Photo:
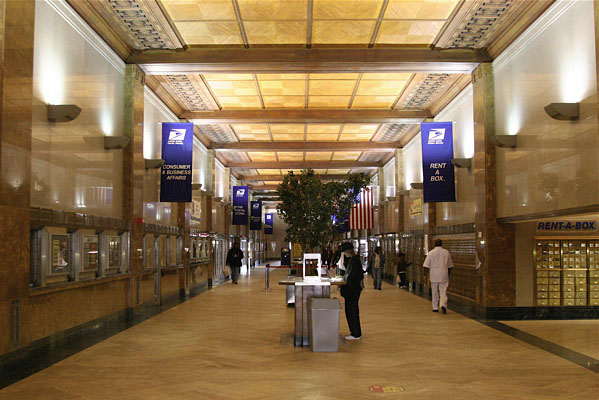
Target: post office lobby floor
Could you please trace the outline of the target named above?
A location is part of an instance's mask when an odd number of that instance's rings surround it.
[[[370,278],[360,301],[363,339],[340,347],[338,353],[312,353],[309,348],[296,348],[283,344],[282,337],[293,332],[294,310],[285,306],[285,290],[276,284],[286,271],[280,269],[271,273],[271,291],[264,292],[264,269],[254,269],[249,276],[242,276],[239,286],[226,283],[128,329],[1,390],[0,399],[323,399],[367,399],[382,398],[441,399],[599,399],[599,375],[591,370],[452,311],[446,315],[432,312],[428,301],[384,283],[382,291],[373,291]],[[347,334],[347,324],[341,311],[341,334]],[[333,288],[333,297],[341,297]]]

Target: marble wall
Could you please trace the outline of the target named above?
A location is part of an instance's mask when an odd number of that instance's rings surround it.
[[[125,64],[85,23],[66,3],[42,0],[36,1],[33,82],[33,118],[31,156],[31,205],[36,206],[118,218],[122,218],[122,150],[104,150],[104,136],[123,136],[124,88]],[[81,108],[81,114],[72,122],[49,122],[47,118],[47,104],[74,104]]]
[[[556,3],[505,51],[493,63],[495,83],[496,125],[497,135],[517,135],[518,145],[515,149],[497,149],[498,217],[513,217],[599,204],[599,179],[597,173],[599,166],[599,141],[597,115],[597,84],[593,1],[563,1]],[[576,121],[560,121],[550,118],[543,109],[547,104],[561,102],[580,102],[580,119]]]

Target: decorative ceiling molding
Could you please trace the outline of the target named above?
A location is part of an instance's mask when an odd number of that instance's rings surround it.
[[[372,141],[381,142],[398,142],[401,137],[414,125],[411,124],[385,124],[379,131]]]
[[[358,161],[363,162],[380,162],[382,159],[386,157],[386,154],[378,152],[369,152],[367,151],[362,153],[358,160]]]
[[[113,20],[127,36],[131,43],[131,47],[137,50],[155,50],[160,49],[164,50],[182,48],[183,46],[176,34],[168,22],[159,5],[155,0],[94,0],[94,6],[96,9],[101,8],[105,11],[103,15]]]
[[[182,103],[186,111],[204,111],[217,110],[218,108],[210,96],[207,94],[208,92],[200,77],[195,75],[167,75],[166,80],[169,85],[178,98]]]
[[[209,138],[212,143],[233,143],[238,141],[234,133],[231,128],[227,125],[201,125],[199,127],[203,134]],[[226,158],[230,158],[228,154]]]
[[[487,0],[478,2],[477,6],[471,7],[451,36],[445,43],[438,43],[442,48],[458,48],[463,49],[484,48],[497,30],[503,21],[510,20],[511,12],[517,2],[516,0]]]
[[[397,104],[397,107],[403,109],[427,109],[430,104],[442,91],[450,81],[450,74],[428,74],[415,83],[415,87]]]

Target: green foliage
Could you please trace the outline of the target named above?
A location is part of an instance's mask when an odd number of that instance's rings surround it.
[[[348,217],[352,206],[356,201],[361,189],[369,184],[369,178],[364,174],[348,174],[344,180],[338,181],[322,182],[312,169],[306,169],[296,176],[291,170],[277,190],[282,202],[277,207],[277,212],[288,225],[286,240],[299,243],[307,250],[327,243],[332,240],[335,233],[335,228],[332,224],[331,216],[335,214],[340,221]]]

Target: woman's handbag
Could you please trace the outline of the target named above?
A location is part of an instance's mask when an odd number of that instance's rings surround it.
[[[396,282],[399,286],[400,284],[401,286],[402,282],[401,278],[399,274],[397,274],[396,278]]]
[[[228,266],[230,265],[225,265],[223,271],[224,276],[231,276],[232,272],[230,267]]]

